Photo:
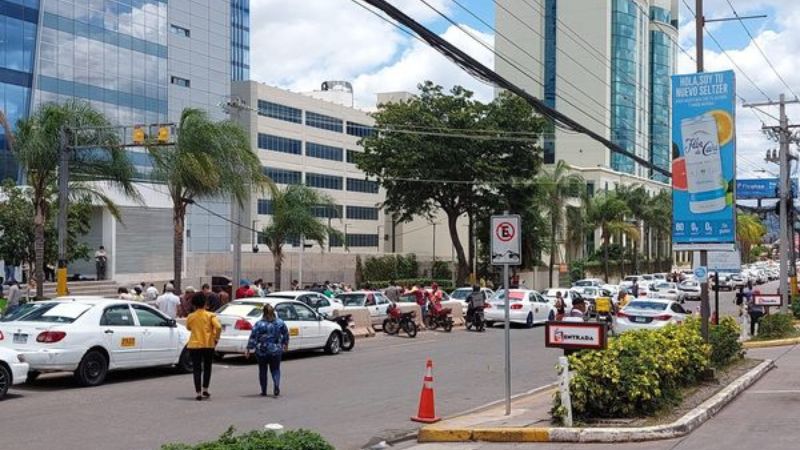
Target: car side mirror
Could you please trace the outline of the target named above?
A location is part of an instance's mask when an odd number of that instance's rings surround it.
[[[177,327],[177,321],[174,319],[168,319],[166,322],[167,326],[173,328]]]

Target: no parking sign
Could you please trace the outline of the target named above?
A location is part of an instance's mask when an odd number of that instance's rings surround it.
[[[519,215],[503,215],[501,216],[492,216],[491,221],[491,260],[493,265],[521,265],[521,220]]]

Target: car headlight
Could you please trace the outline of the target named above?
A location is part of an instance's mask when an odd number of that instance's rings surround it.
[[[24,355],[22,354],[18,354],[17,357],[18,361],[22,363],[26,362],[26,359]]]

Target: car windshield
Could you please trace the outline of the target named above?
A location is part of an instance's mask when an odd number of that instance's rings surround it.
[[[667,303],[658,302],[640,301],[632,301],[623,309],[634,309],[641,310],[658,311],[662,311],[666,309]]]
[[[80,303],[71,303],[51,303],[45,304],[38,308],[18,318],[18,321],[33,322],[73,323],[80,316],[91,308],[91,305]]]
[[[293,295],[277,294],[269,294],[265,297],[269,298],[285,300],[293,300],[297,297]]]
[[[594,284],[594,282],[590,280],[580,280],[575,283],[575,286],[579,287],[588,286],[593,286]]]
[[[27,303],[18,307],[15,311],[0,318],[0,322],[6,322],[15,321],[24,316],[30,313],[47,305],[48,304],[36,303]]]
[[[341,299],[344,306],[354,306],[359,307],[364,306],[366,298],[366,294],[343,294],[337,297]]]
[[[235,302],[223,306],[216,314],[238,316],[257,317],[263,314],[263,305],[258,303],[244,302],[241,303]]]
[[[624,278],[624,281],[628,281],[631,282],[636,281],[640,278],[637,276],[629,276]]]
[[[472,292],[472,288],[464,288],[462,289],[458,289],[452,292],[453,293],[449,296],[454,299],[461,300],[466,299],[471,292]]]

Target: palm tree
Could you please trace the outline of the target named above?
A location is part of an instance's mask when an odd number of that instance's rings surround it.
[[[568,242],[572,243],[577,250],[577,257],[580,259],[584,257],[586,234],[593,231],[591,225],[587,219],[587,206],[589,202],[589,197],[583,196],[581,200],[581,205],[576,207],[574,206],[567,206],[566,211],[566,237]]]
[[[751,249],[754,245],[762,243],[763,238],[766,233],[766,229],[759,217],[754,214],[737,213],[736,235],[741,247],[742,255],[744,262],[749,262],[751,255]]]
[[[45,225],[49,212],[56,202],[51,194],[57,180],[62,142],[81,149],[91,145],[91,150],[73,150],[70,156],[70,179],[69,192],[70,198],[88,197],[105,205],[116,219],[120,220],[120,212],[114,203],[100,189],[100,185],[87,183],[94,180],[102,180],[110,186],[119,189],[127,196],[138,199],[139,195],[133,185],[134,169],[124,149],[120,147],[116,131],[102,114],[83,101],[72,100],[62,104],[51,103],[43,105],[29,117],[18,122],[13,147],[14,155],[24,171],[30,189],[35,212],[34,217],[34,276],[37,286],[37,298],[43,297],[45,244]]]
[[[180,290],[183,267],[183,255],[186,207],[201,198],[218,197],[231,195],[241,208],[249,197],[252,188],[274,187],[270,180],[263,175],[260,161],[251,148],[247,134],[238,124],[227,120],[216,122],[210,120],[206,112],[193,108],[186,108],[182,112],[177,128],[177,138],[174,146],[147,146],[153,162],[153,178],[165,182],[173,205],[173,219],[174,231],[173,254],[174,288]]]
[[[568,198],[579,196],[584,183],[583,178],[579,175],[570,173],[570,166],[560,159],[552,170],[545,170],[540,180],[547,204],[546,208],[550,221],[550,250],[549,273],[549,282],[552,283],[556,254],[558,250],[557,243],[557,233],[562,228],[564,220],[564,212]]]
[[[644,187],[640,185],[632,186],[620,186],[617,190],[618,194],[624,199],[631,212],[632,219],[635,221],[636,228],[641,229],[641,223],[643,222],[645,209],[649,196]],[[634,272],[638,272],[639,268],[638,259],[639,252],[640,236],[635,238],[628,239],[633,242],[633,258]]]
[[[604,253],[604,273],[606,281],[609,282],[609,250],[611,237],[616,233],[623,232],[628,234],[632,233],[631,224],[625,221],[625,216],[630,214],[630,210],[625,201],[612,191],[594,196],[591,200],[588,206],[587,214],[589,222],[596,227],[601,229],[601,237],[603,241]]]
[[[662,191],[647,200],[642,216],[649,230],[655,232],[656,255],[655,259],[657,264],[661,264],[661,252],[663,248],[663,242],[664,238],[669,239],[672,228],[672,200],[671,193],[667,191]],[[653,270],[660,270],[657,266]]]
[[[340,236],[339,232],[330,228],[315,217],[313,211],[314,207],[331,208],[335,207],[330,198],[304,185],[290,185],[283,190],[277,190],[272,193],[272,222],[262,230],[262,235],[273,255],[274,265],[274,280],[276,289],[281,290],[281,279],[283,256],[283,246],[288,239],[301,239],[301,246],[307,238],[316,242],[322,247],[330,236]]]

